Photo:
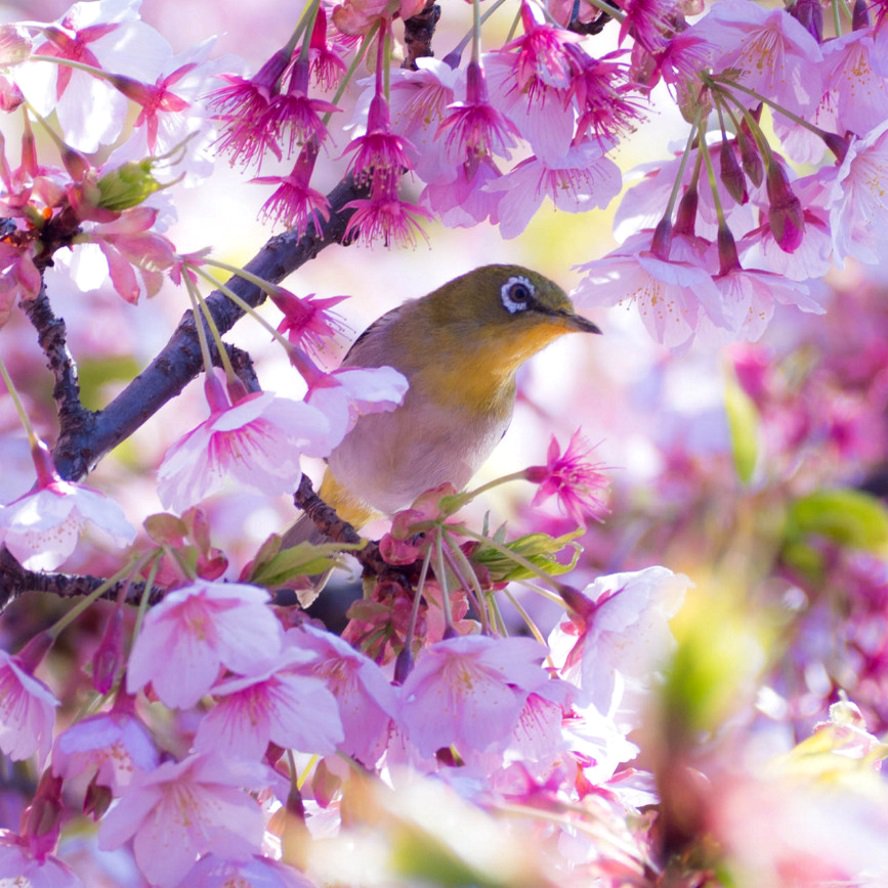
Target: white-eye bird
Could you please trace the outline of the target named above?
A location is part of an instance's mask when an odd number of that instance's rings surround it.
[[[495,264],[481,267],[455,278],[422,298],[406,302],[381,316],[353,343],[341,366],[362,367],[390,366],[401,372],[410,384],[402,404],[391,412],[363,415],[330,455],[319,495],[344,519],[359,528],[378,513],[389,514],[410,505],[423,491],[448,481],[462,490],[505,433],[512,416],[516,392],[516,371],[525,361],[561,335],[575,331],[601,333],[594,323],[576,314],[570,299],[559,286],[540,274],[520,266]],[[284,545],[292,545],[310,535],[301,521],[284,536]]]

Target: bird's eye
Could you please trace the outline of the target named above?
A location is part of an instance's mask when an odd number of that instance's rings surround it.
[[[520,276],[510,277],[501,289],[501,298],[503,306],[512,314],[526,310],[531,303],[534,295],[534,286],[527,278]]]

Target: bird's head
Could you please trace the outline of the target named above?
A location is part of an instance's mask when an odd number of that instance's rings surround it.
[[[430,324],[442,334],[448,333],[479,356],[480,360],[499,362],[503,369],[510,372],[550,342],[568,332],[601,332],[595,324],[577,314],[572,303],[562,288],[544,276],[521,266],[498,264],[480,267],[452,280],[420,301],[427,303]]]

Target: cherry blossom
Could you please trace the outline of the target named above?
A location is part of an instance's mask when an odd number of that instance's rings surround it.
[[[208,854],[200,859],[180,883],[184,885],[199,885],[203,888],[234,888],[234,886],[254,886],[264,888],[315,888],[315,883],[294,869],[267,857],[254,856],[244,861],[231,860],[212,854]]]
[[[18,658],[0,649],[0,750],[12,760],[17,761],[28,758],[37,753],[39,761],[44,761],[50,749],[56,708],[60,703],[46,685],[32,676]]]
[[[288,646],[283,654],[261,671],[244,678],[227,679],[215,684],[211,690],[218,703],[202,720],[195,738],[195,748],[244,759],[259,759],[270,740],[279,746],[323,755],[333,753],[344,737],[336,700],[321,680],[299,673],[315,658],[309,653]]]
[[[399,722],[413,746],[424,756],[433,755],[437,749],[454,744],[462,757],[483,752],[492,746],[500,746],[517,725],[529,694],[542,688],[550,679],[540,665],[546,650],[535,641],[517,638],[494,639],[480,636],[464,636],[438,642],[425,648],[403,686]]]
[[[337,636],[306,624],[286,632],[286,642],[298,650],[312,652],[315,657],[299,668],[303,673],[321,678],[336,699],[344,731],[344,738],[341,744],[342,751],[368,766],[377,761],[387,743],[392,719],[396,716],[396,693],[378,665]]]
[[[209,418],[190,431],[168,450],[158,470],[158,492],[164,505],[180,512],[224,488],[229,481],[274,495],[293,489],[301,476],[300,453],[318,456],[326,454],[338,440],[323,413],[313,405],[278,397],[270,392],[254,392],[233,404],[215,377],[208,377],[206,390],[211,410]]]
[[[525,471],[525,478],[540,485],[531,505],[537,506],[553,495],[557,497],[560,507],[579,525],[584,525],[587,516],[600,517],[608,510],[598,495],[608,482],[600,470],[603,465],[591,463],[588,458],[593,448],[589,444],[578,429],[571,437],[566,449],[562,452],[555,436],[551,438],[547,454],[546,466],[532,466]]]
[[[553,658],[560,668],[562,676],[589,693],[592,702],[601,713],[617,714],[617,724],[626,723],[631,727],[638,726],[638,709],[658,664],[662,665],[675,644],[667,622],[677,611],[691,582],[687,577],[659,566],[633,572],[619,573],[599,578],[583,591],[590,604],[578,623],[564,622],[553,630],[548,639]]]
[[[75,550],[80,535],[87,527],[95,527],[119,546],[127,545],[135,537],[135,530],[127,521],[120,507],[105,495],[86,486],[62,480],[55,471],[44,444],[33,452],[38,472],[38,480],[32,490],[0,508],[0,539],[23,566],[33,570],[53,570],[65,561]]]
[[[263,830],[262,810],[245,790],[262,788],[268,781],[265,769],[257,764],[232,762],[212,754],[196,754],[177,762],[165,762],[152,771],[138,774],[130,783],[117,803],[106,815],[99,827],[99,847],[106,850],[116,848],[132,837],[136,863],[152,885],[177,886],[200,855],[210,852],[225,860],[247,860],[259,847]]]
[[[31,888],[83,888],[83,883],[70,867],[54,855],[34,854],[27,840],[19,837],[8,830],[0,830],[0,879],[11,885],[21,884]]]
[[[192,706],[209,691],[223,666],[241,675],[250,675],[267,667],[267,662],[281,651],[282,629],[267,605],[269,595],[264,589],[237,583],[216,583],[204,581],[171,592],[149,612],[131,653],[127,674],[127,691],[132,694],[150,683],[158,697],[169,706],[183,708]]]

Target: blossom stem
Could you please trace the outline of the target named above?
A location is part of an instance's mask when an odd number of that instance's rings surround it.
[[[752,89],[742,85],[724,76],[718,75],[711,75],[701,72],[701,79],[712,88],[717,88],[720,93],[727,96],[747,113],[748,112],[725,85],[738,90],[750,96],[767,105],[772,109],[797,125],[802,127],[821,138],[829,145],[828,137],[832,134],[809,122],[772,100]]]
[[[465,585],[466,579],[471,587],[471,592],[482,625],[482,633],[490,635],[490,625],[484,604],[484,593],[482,589],[475,570],[455,539],[446,529],[442,527],[451,556],[452,566],[457,567]]]
[[[472,49],[471,60],[480,65],[481,47],[481,23],[480,0],[473,0]]]
[[[193,266],[193,270],[220,291],[238,307],[262,326],[289,352],[290,344],[284,336],[271,324],[265,319],[250,305],[227,286],[218,282],[217,280],[197,266]],[[233,272],[268,292],[269,283],[241,269],[216,261],[211,262],[207,261],[207,263]]]
[[[186,287],[192,307],[192,314],[194,319],[195,327],[197,331],[201,355],[205,371],[208,375],[212,373],[212,360],[210,354],[206,329],[203,321],[201,317],[202,313],[199,308],[200,302],[200,298],[195,285],[189,278],[186,278]]]
[[[300,52],[300,59],[307,60],[309,55],[314,27],[319,7],[319,0],[312,0],[314,1],[307,5],[297,26],[296,33],[304,27],[302,46]]]
[[[409,651],[412,645],[418,618],[419,607],[421,603],[431,561],[432,548],[428,547],[421,567],[420,574],[414,596],[405,634],[404,648]]]
[[[16,388],[9,374],[6,365],[0,357],[0,375],[3,379],[5,385],[13,401],[15,409],[21,422],[28,439],[29,444],[32,450],[37,445],[38,439],[30,419],[27,414],[21,401]]]
[[[122,580],[130,576],[144,565],[146,559],[141,555],[130,559],[126,565],[102,583],[87,596],[78,602],[52,625],[45,632],[54,640],[76,619],[109,589]]]
[[[832,0],[831,5],[835,32],[835,36],[838,37],[842,34],[841,22],[840,5],[839,0]]]
[[[137,611],[134,628],[132,636],[132,643],[134,643],[140,632],[147,611],[151,593],[154,585],[154,581],[159,570],[160,564],[160,553],[156,552],[151,563]]]
[[[454,48],[453,50],[444,57],[444,60],[456,59],[452,67],[457,67],[459,59],[468,44],[473,38],[475,28],[474,23],[472,27]],[[484,24],[507,0],[496,0],[496,2],[492,3],[486,11],[480,18],[480,24]]]
[[[673,185],[663,218],[671,220],[675,205],[681,188],[688,157],[692,147],[694,138],[697,137],[699,131],[697,125],[692,125]]]
[[[463,492],[447,499],[453,499],[458,501],[455,511],[481,494],[502,484],[513,481],[520,480],[527,480],[525,472],[523,470],[499,477],[483,484],[472,490]]]
[[[718,183],[709,149],[704,140],[704,142],[701,147],[704,162],[706,166],[707,176],[712,194],[713,198],[713,202],[718,222],[720,227],[727,227],[726,220],[721,200],[718,191]]]
[[[210,310],[205,300],[195,287],[195,296],[198,302],[198,305],[207,323],[229,383],[234,383],[237,377],[221,335]]]
[[[617,9],[616,9],[604,0],[585,0],[586,3],[609,16],[622,24],[626,17],[624,13]]]
[[[531,634],[542,644],[547,644],[541,631],[524,607],[520,603],[512,592],[507,588],[504,593],[512,605],[518,612]]]
[[[364,56],[379,26],[379,23],[373,25],[362,42],[334,95],[330,103],[337,106]],[[328,125],[334,112],[328,111],[324,116],[322,121],[325,127]]]
[[[445,626],[445,637],[451,637],[456,634],[453,624],[452,612],[445,564],[443,550],[442,536],[439,532],[435,539],[436,561],[436,573],[441,590],[442,602],[442,608],[444,616]]]

